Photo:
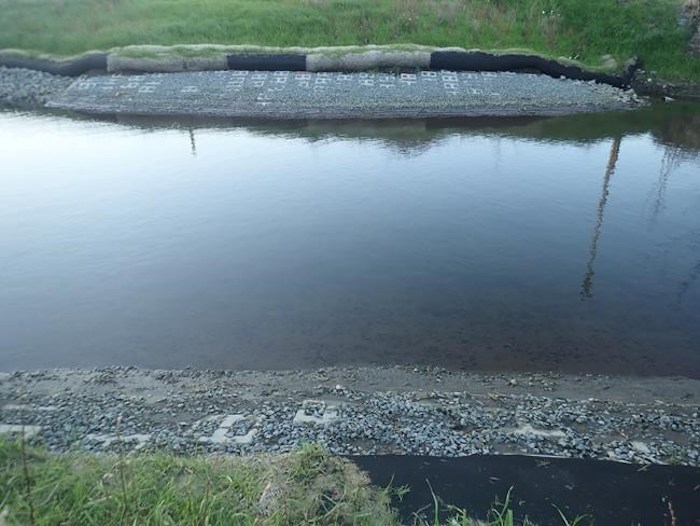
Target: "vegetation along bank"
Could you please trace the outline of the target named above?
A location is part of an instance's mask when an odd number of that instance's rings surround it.
[[[465,49],[516,50],[579,63],[589,68],[607,71],[620,71],[627,59],[637,55],[645,66],[645,78],[656,77],[672,82],[700,82],[700,37],[697,32],[700,15],[700,0],[630,0],[623,2],[612,0],[456,0],[434,1],[406,0],[273,0],[262,2],[255,0],[205,0],[197,3],[160,0],[111,0],[106,4],[99,0],[77,0],[49,3],[37,0],[18,2],[0,0],[3,15],[0,19],[0,49],[13,49],[34,55],[69,56],[92,50],[107,51],[117,47],[151,44],[165,45],[202,44],[277,46],[341,46],[373,44],[443,46],[458,46]],[[206,55],[206,48],[196,51]]]

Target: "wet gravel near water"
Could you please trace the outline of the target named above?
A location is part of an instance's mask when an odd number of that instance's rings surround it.
[[[57,96],[70,86],[74,79],[31,70],[12,68],[0,67],[0,107],[5,107],[25,109],[31,109],[42,108],[50,98]]]
[[[549,115],[634,108],[641,102],[634,93],[605,85],[532,74],[480,72],[422,71],[398,73],[369,72],[355,73],[262,72],[258,71],[210,71],[160,74],[112,75],[79,78],[63,93],[47,103],[50,108],[96,113],[150,115],[202,115],[226,117],[308,118],[386,118],[508,115]]]
[[[643,102],[632,92],[594,83],[551,78],[545,75],[483,72],[421,71],[401,73],[329,73],[232,71],[196,72],[161,74],[83,76],[77,79],[28,70],[0,67],[0,107],[39,109],[46,107],[94,113],[154,115],[199,115],[241,117],[298,118],[361,118],[493,115],[549,115],[634,108]]]
[[[698,382],[689,380],[663,380],[635,402],[623,398],[636,396],[615,388],[615,377],[561,377],[554,375],[491,376],[394,368],[334,369],[330,371],[261,373],[202,371],[151,371],[128,368],[109,368],[89,371],[55,371],[3,373],[0,377],[0,423],[7,434],[17,433],[23,426],[31,441],[60,452],[75,448],[91,451],[140,450],[167,450],[179,453],[220,452],[235,454],[289,451],[306,442],[318,442],[334,454],[352,455],[399,454],[454,457],[475,454],[524,454],[617,460],[636,463],[700,465],[700,408],[695,400]],[[387,378],[388,387],[367,388],[367,378]],[[595,392],[597,397],[561,396],[575,387],[584,395]],[[658,392],[669,387],[671,399],[654,399]],[[606,400],[600,392],[612,392]]]

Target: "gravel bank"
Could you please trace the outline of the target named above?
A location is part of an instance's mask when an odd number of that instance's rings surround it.
[[[336,454],[413,454],[443,456],[461,456],[473,454],[526,454],[622,460],[637,463],[670,463],[700,466],[700,410],[697,399],[700,382],[686,379],[643,379],[591,376],[463,374],[437,369],[414,369],[402,367],[329,369],[307,372],[154,371],[115,367],[95,370],[66,370],[4,373],[0,375],[0,429],[8,433],[24,430],[31,439],[59,452],[76,447],[91,451],[111,451],[119,447],[134,449],[240,453],[287,451],[307,441],[317,441]]]
[[[634,93],[595,83],[552,78],[542,75],[509,73],[429,71],[410,73],[333,73],[228,71],[127,75],[82,76],[78,80],[35,71],[0,67],[0,106],[27,109],[47,107],[97,113],[148,115],[199,115],[233,117],[304,118],[357,118],[513,115],[552,115],[633,108],[641,102]]]
[[[5,107],[25,109],[39,109],[44,107],[47,101],[61,93],[71,85],[73,79],[41,72],[22,69],[0,67],[0,107]]]
[[[48,107],[92,113],[143,115],[198,115],[231,117],[289,119],[308,118],[323,119],[480,116],[556,115],[635,108],[641,102],[633,92],[595,83],[552,78],[545,75],[483,72],[418,71],[410,73],[365,72],[357,73],[320,73],[277,71],[214,71],[140,75],[134,76],[114,75],[79,78],[64,92],[50,101]]]

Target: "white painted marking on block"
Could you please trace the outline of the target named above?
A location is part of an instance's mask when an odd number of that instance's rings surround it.
[[[7,404],[2,407],[3,410],[8,411],[53,411],[57,410],[57,406],[32,406],[24,404]]]
[[[216,444],[227,444],[232,442],[238,444],[247,444],[251,443],[258,430],[255,426],[256,422],[246,434],[242,435],[236,435],[231,437],[227,436],[231,429],[236,423],[247,420],[251,418],[242,414],[226,415],[218,427],[210,437],[199,437],[200,442]],[[212,420],[212,417],[209,417],[205,420]]]
[[[320,403],[325,405],[324,411],[320,416],[312,415],[306,415],[304,407],[303,407],[297,411],[293,419],[293,424],[311,424],[326,425],[335,420],[339,417],[338,412],[338,408],[334,405],[312,400],[303,401],[303,404],[308,403]]]
[[[224,443],[228,441],[226,435],[231,427],[238,422],[245,419],[244,415],[240,414],[236,414],[234,415],[229,415],[224,418],[217,429],[214,432],[212,436],[208,438],[208,441],[215,443]]]
[[[232,441],[238,444],[247,444],[251,443],[254,437],[257,433],[257,428],[252,428],[244,435],[237,435],[231,438]]]
[[[644,455],[648,455],[651,454],[651,451],[647,444],[643,442],[639,441],[632,441],[631,444],[634,449],[638,452]]]
[[[97,87],[97,83],[96,82],[88,81],[80,81],[82,82],[78,82],[76,86],[78,90],[88,90]]]
[[[0,424],[0,434],[6,434],[23,433],[25,438],[28,439],[38,434],[41,429],[41,426],[23,425],[4,424]]]
[[[533,427],[529,424],[523,424],[518,428],[511,430],[511,433],[515,435],[530,436],[555,437],[560,438],[565,436],[565,432],[558,430],[551,430],[537,429]]]

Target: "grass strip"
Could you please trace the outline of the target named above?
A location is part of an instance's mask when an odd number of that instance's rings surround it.
[[[351,462],[327,455],[318,447],[308,446],[288,455],[181,457],[163,453],[135,455],[91,455],[80,453],[56,455],[34,448],[23,449],[22,443],[0,442],[0,477],[2,518],[10,524],[52,525],[56,524],[109,525],[221,524],[252,525],[347,524],[374,526],[397,524],[397,518],[390,506],[390,491],[370,486],[368,480]]]

